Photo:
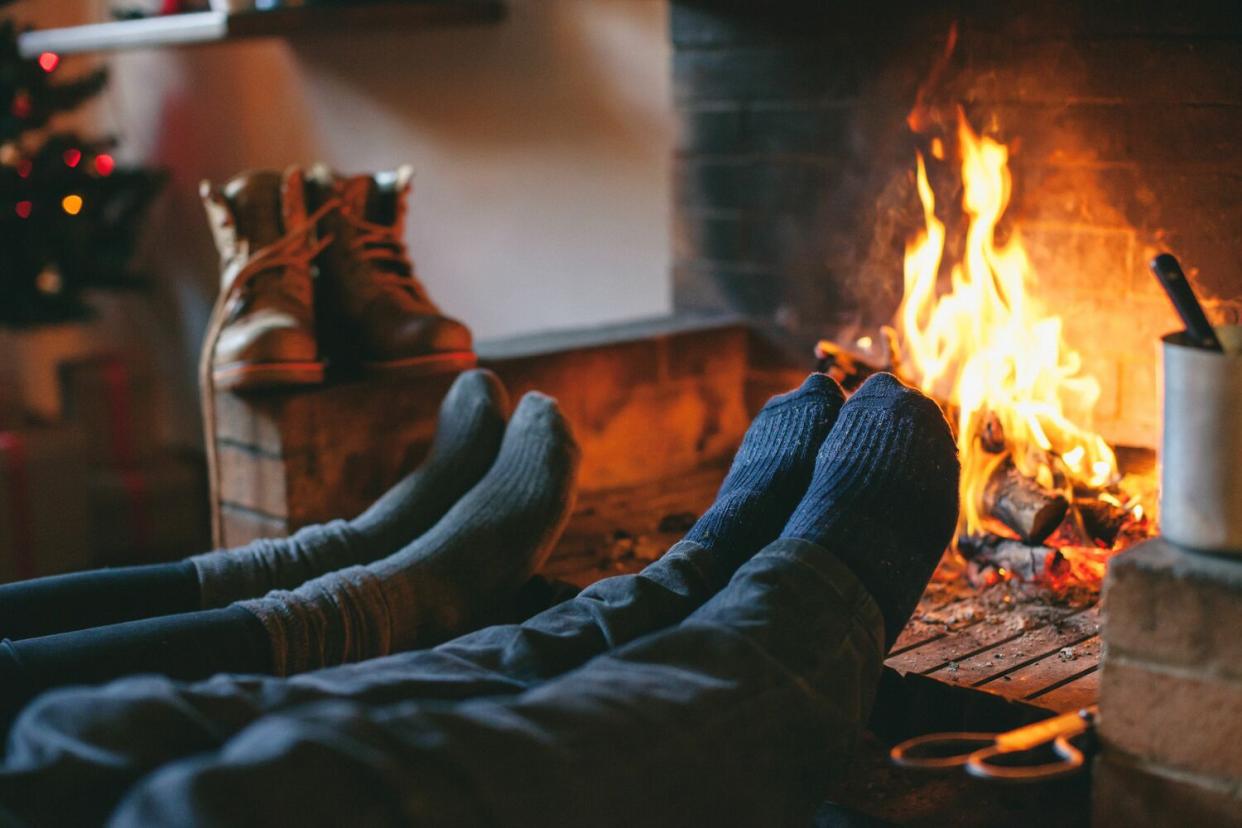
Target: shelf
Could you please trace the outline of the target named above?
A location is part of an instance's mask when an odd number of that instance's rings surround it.
[[[301,6],[264,11],[220,12],[212,11],[108,22],[26,32],[19,36],[19,50],[24,57],[33,57],[48,51],[63,54],[201,44],[248,38],[276,37],[305,32],[334,32],[345,35],[355,29],[386,30],[495,22],[504,16],[504,4],[499,0],[407,0],[403,2],[383,2]]]

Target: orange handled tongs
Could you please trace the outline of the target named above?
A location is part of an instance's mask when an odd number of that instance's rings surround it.
[[[1068,776],[1080,770],[1085,762],[1082,750],[1072,742],[1092,730],[1099,707],[1093,705],[1076,711],[1059,715],[1003,733],[969,732],[945,732],[916,737],[892,747],[890,758],[898,766],[925,770],[942,771],[964,767],[967,773],[978,778],[1016,782],[1036,782]],[[1048,747],[1056,758],[1047,762]]]

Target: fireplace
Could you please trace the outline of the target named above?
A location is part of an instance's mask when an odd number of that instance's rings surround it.
[[[1160,443],[1160,336],[1182,327],[1146,264],[1165,249],[1180,257],[1213,322],[1236,323],[1242,310],[1242,277],[1235,254],[1242,214],[1242,11],[1227,3],[1073,2],[890,4],[875,8],[803,3],[756,4],[678,0],[670,12],[679,127],[676,166],[674,301],[678,309],[741,312],[776,345],[788,365],[806,367],[813,344],[853,375],[873,367],[904,368],[903,377],[939,397],[958,424],[966,474],[978,459],[993,463],[963,495],[967,513],[995,500],[1002,454],[1011,456],[1023,479],[1066,492],[1078,533],[1031,531],[1032,512],[994,534],[979,531],[978,514],[966,517],[957,547],[983,537],[984,549],[949,558],[890,657],[876,728],[928,727],[928,714],[949,729],[972,724],[953,717],[989,707],[977,699],[949,703],[945,687],[968,688],[1017,705],[1060,711],[1098,701],[1102,650],[1119,654],[1103,670],[1105,758],[1098,775],[1096,820],[1101,824],[1155,824],[1182,809],[1213,825],[1241,812],[1240,775],[1227,749],[1214,761],[1157,731],[1170,724],[1141,707],[1137,688],[1176,683],[1175,731],[1214,701],[1224,733],[1242,723],[1242,690],[1232,669],[1220,672],[1224,641],[1156,610],[1164,578],[1186,607],[1205,595],[1229,617],[1238,610],[1237,563],[1181,559],[1162,542],[1137,543],[1156,530],[1155,451]],[[1023,412],[1054,399],[1080,442],[1026,435],[1078,469],[1036,469],[1009,431],[1026,427],[989,402],[963,412],[963,390],[934,376],[947,360],[956,380],[969,371],[933,322],[937,302],[972,280],[997,303],[982,309],[962,298],[959,328],[1015,310],[1014,283],[1040,308],[1018,338],[1053,340],[1058,351],[1045,367],[1060,386],[1042,398],[1009,394]],[[1002,198],[993,223],[980,220],[981,188],[970,180],[971,155],[1004,154],[990,197]],[[1112,623],[1100,637],[1099,580],[1111,555],[1134,547],[1110,583]],[[1164,637],[1193,636],[1195,656],[1158,645],[1148,657],[1138,630]],[[992,432],[988,419],[1005,421],[1003,451],[969,453]],[[920,257],[932,258],[923,306],[911,309]],[[1010,335],[981,324],[967,356]],[[1089,510],[1102,508],[1122,537],[1093,530]],[[1039,373],[1026,362],[1012,363],[1008,376]],[[1003,261],[1021,255],[1016,282]]]

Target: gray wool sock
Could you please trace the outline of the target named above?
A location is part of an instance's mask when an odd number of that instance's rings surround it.
[[[291,592],[276,592],[237,604],[257,616],[270,634],[273,669],[278,676],[370,658],[443,640],[490,621],[544,561],[569,520],[580,451],[554,399],[534,392],[525,394],[507,427],[498,457],[482,480],[460,499],[433,528],[395,554],[365,566],[353,567],[311,580]]]
[[[498,378],[488,370],[471,370],[458,376],[441,404],[433,445],[425,461],[352,521],[338,520],[304,528],[284,539],[261,539],[243,547],[206,553],[190,558],[198,575],[202,609],[219,608],[238,600],[261,596],[275,589],[291,589],[311,579],[348,566],[359,565],[382,559],[431,528],[485,473],[495,458],[502,438],[508,397]]]

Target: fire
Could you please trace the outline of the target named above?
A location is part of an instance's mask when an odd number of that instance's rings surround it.
[[[1063,492],[1072,502],[1075,489],[1101,490],[1120,480],[1115,454],[1102,437],[1090,429],[1092,411],[1101,393],[1097,380],[1083,373],[1081,356],[1063,341],[1061,318],[1048,312],[1030,291],[1035,279],[1017,227],[1002,244],[997,242],[997,226],[1008,205],[1011,191],[1007,146],[975,132],[959,110],[956,134],[963,188],[962,207],[969,221],[960,260],[951,264],[948,291],[940,291],[939,278],[945,253],[946,227],[936,216],[936,202],[922,153],[917,154],[916,182],[924,219],[924,228],[907,244],[904,262],[904,294],[896,322],[905,374],[954,413],[962,466],[960,535],[984,532],[983,490],[993,472],[1009,457],[1020,472],[1050,490]],[[995,434],[1003,435],[1003,446],[997,445]]]

